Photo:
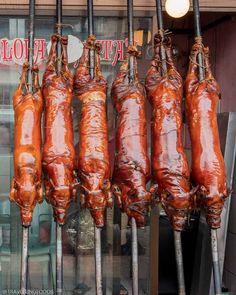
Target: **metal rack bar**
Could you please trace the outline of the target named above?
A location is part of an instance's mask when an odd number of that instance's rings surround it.
[[[90,35],[94,35],[94,23],[93,6],[93,0],[88,0],[87,4],[88,22],[88,34]],[[92,49],[94,48],[90,49],[89,54],[90,72],[90,76],[92,80],[94,77],[95,64],[95,60],[94,49]]]
[[[102,265],[101,244],[101,229],[96,227],[94,224],[95,249],[95,265],[96,285],[96,293],[97,295],[101,295],[103,294],[102,287]],[[88,35],[94,35],[94,25],[93,4],[93,0],[87,0],[87,4],[88,24]],[[90,78],[93,79],[95,74],[95,55],[93,47],[89,52],[89,58],[90,74]]]
[[[62,243],[63,237],[62,239],[63,233],[63,226],[58,223],[56,225],[56,295],[62,295],[63,293],[63,260]],[[62,0],[56,0],[56,31],[59,36],[63,35],[62,34]],[[61,69],[61,45],[59,41],[57,44],[57,74],[60,75]]]
[[[177,270],[178,282],[178,294],[180,295],[184,295],[186,294],[185,287],[184,271],[183,262],[182,249],[181,236],[181,232],[178,231],[174,231],[175,252]]]
[[[27,82],[29,85],[29,91],[33,92],[32,77],[32,73],[31,69],[34,63],[34,37],[35,15],[35,0],[30,0],[29,3],[29,20],[28,41],[28,61],[30,65],[30,69],[27,74]],[[23,295],[27,294],[27,288],[28,266],[28,255],[29,233],[29,226],[23,226],[22,229],[22,245],[21,266],[21,276],[20,287],[20,291]]]
[[[160,0],[156,0],[156,9],[157,17],[158,29],[162,39],[162,42],[164,39],[164,26],[163,22],[162,5],[162,1]],[[167,73],[166,56],[165,50],[163,45],[161,45],[160,52],[161,60],[162,68],[161,66],[161,71],[162,75],[165,75]]]
[[[201,32],[200,19],[199,2],[198,0],[193,0],[193,4],[194,20],[195,38],[201,38]],[[205,75],[203,65],[204,65],[203,58],[202,54],[199,53],[198,55],[199,73],[199,81],[202,81],[205,77]]]
[[[61,225],[57,223],[56,228],[56,294],[58,295],[62,295],[63,293],[63,263],[62,244],[62,227]]]
[[[133,217],[131,220],[132,240],[132,293],[133,295],[137,295],[138,293],[138,249],[137,228],[136,221]],[[127,3],[127,10],[128,32],[128,41],[129,45],[134,45],[134,33],[133,12],[133,0],[128,0]],[[133,82],[135,78],[135,70],[134,68],[135,64],[135,60],[134,56],[131,55],[129,58],[129,83]]]
[[[132,225],[132,294],[134,295],[138,295],[138,285],[139,287],[138,280],[138,244],[137,233],[137,229],[136,222],[134,218],[133,217],[131,221]]]
[[[177,270],[178,284],[178,290],[179,288],[178,294],[181,295],[185,295],[185,288],[184,271],[183,262],[182,249],[181,236],[181,232],[175,231],[174,232],[175,252]],[[158,29],[162,39],[162,42],[164,39],[164,27],[162,9],[162,1],[160,0],[156,0],[157,19],[158,25]],[[163,45],[161,45],[160,51],[161,65],[162,63],[161,72],[162,76],[166,74],[167,73],[166,54],[165,50]]]
[[[215,229],[211,229],[211,248],[212,252],[213,268],[213,272],[215,289],[215,293],[216,295],[220,295],[221,293],[221,280],[220,269],[219,260],[218,249],[217,232]],[[194,23],[195,33],[195,38],[201,38],[200,14],[199,5],[199,0],[193,0]],[[200,81],[204,80],[205,76],[203,56],[200,52],[198,55],[198,59],[199,69],[198,67],[199,73],[199,81]]]
[[[133,14],[133,0],[129,0],[127,1],[127,5],[128,27],[128,41],[129,45],[134,45],[134,31]],[[134,79],[134,56],[130,56],[129,59],[129,80],[131,84]]]
[[[29,69],[27,78],[29,86],[29,90],[31,91],[33,90],[32,79],[32,74],[31,69],[34,63],[34,37],[35,19],[35,0],[30,0],[29,5],[29,22],[28,41],[28,61],[30,65],[30,71]]]
[[[21,295],[26,295],[27,293],[27,286],[28,268],[28,251],[29,233],[29,227],[24,227],[23,225],[22,230],[22,246],[21,265],[21,278],[20,289]]]

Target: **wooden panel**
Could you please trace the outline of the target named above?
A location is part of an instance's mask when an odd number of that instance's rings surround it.
[[[226,1],[218,0],[200,0],[200,4],[201,10],[206,11],[236,11],[236,0],[224,0]],[[113,9],[122,10],[126,9],[126,5],[127,1],[125,0],[112,0],[114,1],[106,0],[94,0],[95,9],[101,10],[102,9]],[[0,9],[6,8],[7,9],[12,8],[13,4],[15,9],[24,8],[28,6],[28,0],[0,0]],[[139,10],[141,9],[147,11],[155,11],[155,0],[134,0],[135,9]],[[65,9],[71,6],[80,8],[86,8],[87,0],[64,0],[64,5]],[[55,0],[38,0],[36,1],[38,9],[41,9],[46,6],[54,9],[55,4]],[[163,4],[165,1],[163,0]]]

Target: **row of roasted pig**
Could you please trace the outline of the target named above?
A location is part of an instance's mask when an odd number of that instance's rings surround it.
[[[220,147],[216,113],[217,104],[219,97],[219,88],[212,74],[209,62],[209,51],[198,39],[192,48],[188,73],[185,84],[186,110],[192,146],[192,159],[191,182],[189,168],[182,141],[182,112],[183,82],[173,63],[170,37],[165,36],[164,42],[157,33],[154,40],[154,56],[145,81],[145,87],[139,82],[136,61],[138,52],[135,46],[129,46],[127,56],[113,84],[111,95],[118,114],[116,136],[115,161],[113,174],[111,177],[108,147],[108,133],[106,113],[106,97],[107,85],[101,71],[100,62],[100,48],[93,36],[89,36],[84,46],[84,50],[74,77],[68,67],[67,47],[68,39],[54,34],[51,39],[52,43],[41,89],[39,85],[37,65],[30,69],[28,63],[24,65],[20,83],[13,97],[15,117],[14,174],[10,195],[10,199],[16,202],[21,209],[22,225],[30,225],[35,204],[43,200],[43,185],[47,201],[53,206],[55,220],[61,224],[65,223],[66,213],[71,201],[76,199],[79,190],[81,206],[90,210],[97,227],[104,226],[104,210],[112,205],[112,195],[115,196],[120,207],[130,218],[134,217],[138,226],[144,226],[145,215],[152,206],[160,202],[167,214],[175,230],[183,230],[188,214],[194,209],[203,207],[209,225],[213,228],[220,228],[220,216],[227,192],[225,167]],[[71,110],[73,90],[81,103],[81,113],[79,125],[79,147],[77,156],[73,144],[73,128]],[[152,141],[151,170],[147,150],[146,95],[152,106]],[[197,55],[203,54],[205,78],[199,82]],[[90,48],[95,52],[95,66],[94,79],[90,77],[89,56]],[[128,60],[131,55],[135,60],[135,78],[130,82]],[[33,71],[33,93],[28,90],[27,74],[29,70]],[[163,71],[160,53],[160,47],[165,50],[167,70]],[[44,140],[41,139],[41,118],[44,111]],[[60,41],[63,53],[58,58],[56,49]],[[152,178],[152,186],[146,186]],[[60,62],[60,70],[56,67]]]

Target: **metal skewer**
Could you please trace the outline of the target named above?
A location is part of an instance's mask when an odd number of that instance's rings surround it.
[[[101,295],[103,294],[102,285],[102,265],[101,244],[101,228],[97,228],[95,224],[94,227],[95,247],[94,256],[95,254],[95,266],[96,286],[96,295]],[[94,26],[93,5],[93,0],[88,0],[87,3],[88,24],[88,35],[94,35]],[[95,55],[94,50],[92,47],[89,51],[89,60],[90,74],[90,78],[93,79],[95,74],[94,72],[95,70]]]
[[[182,249],[181,236],[181,232],[177,231],[174,231],[175,252],[177,270],[178,282],[178,294],[180,295],[184,295],[186,294],[185,287],[184,271],[183,262]]]
[[[63,226],[57,222],[56,227],[56,295],[62,295],[63,293],[63,259],[62,244],[62,240]],[[62,34],[62,0],[57,0],[56,3],[56,31],[59,36],[63,35]],[[61,45],[59,41],[57,44],[57,74],[60,75],[61,69]]]
[[[175,254],[177,271],[178,283],[178,294],[180,295],[184,295],[186,294],[185,287],[184,270],[183,263],[182,248],[181,237],[181,232],[177,231],[174,231]],[[157,19],[158,25],[158,29],[162,39],[162,42],[164,39],[164,26],[163,22],[162,5],[162,1],[160,0],[156,0]],[[161,65],[161,72],[162,76],[166,74],[167,73],[166,54],[165,50],[163,45],[162,44],[160,49]]]
[[[31,70],[34,62],[34,33],[35,5],[35,0],[30,0],[29,5],[29,22],[28,41],[29,45],[28,46],[28,61],[30,65],[30,69],[27,74],[27,82],[29,87],[29,91],[33,91],[32,78],[32,74]],[[31,225],[25,226],[23,224],[22,231],[22,245],[21,266],[21,275],[20,288],[20,292],[22,295],[26,295],[27,293],[27,288],[28,266],[28,255],[29,233],[29,226]]]
[[[132,294],[134,295],[138,295],[138,247],[137,228],[136,221],[133,217],[131,220],[132,241]],[[134,45],[134,34],[133,13],[133,0],[128,0],[127,3],[128,24],[128,41],[129,45]],[[132,83],[134,80],[134,63],[135,61],[134,56],[130,55],[129,60],[129,83]]]
[[[217,295],[221,295],[221,279],[220,268],[218,250],[217,230],[215,229],[211,229],[211,245],[212,253],[213,269],[213,273],[215,290],[215,294]],[[193,0],[194,21],[195,25],[195,37],[200,38],[201,38],[200,15],[199,4],[199,0]],[[205,76],[203,56],[200,52],[198,55],[198,59],[199,69],[198,67],[199,75],[199,81],[200,81],[204,80]]]
[[[29,232],[29,227],[24,227],[23,225],[22,230],[22,246],[21,265],[21,277],[20,294],[25,295],[27,294],[27,284],[28,266],[28,250]]]
[[[157,15],[158,29],[162,39],[162,42],[164,39],[164,27],[163,22],[162,5],[162,1],[160,0],[156,0],[156,9]],[[165,50],[163,45],[161,45],[160,52],[161,61],[162,67],[161,71],[162,75],[165,75],[167,73],[166,56]]]

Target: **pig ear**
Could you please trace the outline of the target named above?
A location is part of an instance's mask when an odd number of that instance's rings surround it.
[[[15,184],[15,180],[14,179],[12,180],[11,189],[9,195],[9,199],[11,202],[15,200],[16,193]]]
[[[107,191],[109,191],[111,188],[111,183],[108,179],[104,181],[103,185],[102,190]]]
[[[38,202],[41,203],[42,203],[44,199],[43,196],[43,188],[41,184],[42,183],[40,183],[37,188],[38,192],[39,198]]]

